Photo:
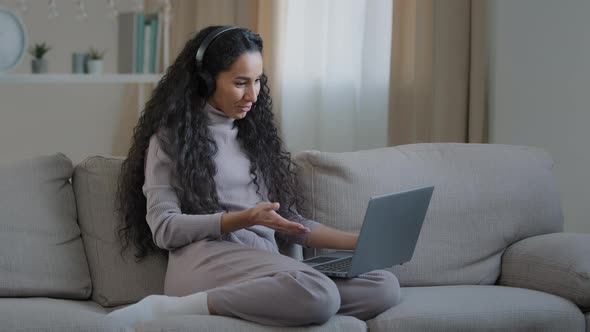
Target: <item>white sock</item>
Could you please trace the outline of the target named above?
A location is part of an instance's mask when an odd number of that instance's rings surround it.
[[[108,317],[124,322],[130,326],[140,321],[156,319],[162,317],[176,315],[187,315],[191,314],[200,315],[208,315],[209,313],[207,302],[207,292],[201,292],[182,297],[174,297],[162,295],[151,295],[134,304],[128,306],[124,308],[109,313]]]
[[[168,302],[164,305],[159,306],[156,310],[160,316],[181,315],[209,315],[210,313],[208,308],[207,299],[207,292],[199,292],[197,293],[182,297],[172,297],[173,301]]]

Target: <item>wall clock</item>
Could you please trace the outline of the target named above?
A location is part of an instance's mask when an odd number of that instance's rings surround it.
[[[25,53],[27,42],[26,28],[22,20],[12,9],[0,5],[0,73],[6,72],[14,68],[18,65]]]

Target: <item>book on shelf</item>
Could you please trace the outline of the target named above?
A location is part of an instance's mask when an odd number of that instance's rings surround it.
[[[149,73],[150,71],[150,63],[149,59],[151,44],[151,24],[146,23],[144,26],[144,46],[142,52],[143,50],[143,60],[144,58],[143,64],[142,73]]]
[[[159,22],[159,14],[151,14],[146,16],[145,23],[145,29],[144,27],[146,45],[150,45],[144,49],[144,58],[147,65],[147,70],[144,70],[144,72],[151,73],[156,73],[158,66],[158,62],[160,46],[161,34],[161,30]]]
[[[118,72],[123,73],[156,73],[159,63],[159,52],[161,41],[162,30],[158,14],[130,13],[121,13],[118,17]]]

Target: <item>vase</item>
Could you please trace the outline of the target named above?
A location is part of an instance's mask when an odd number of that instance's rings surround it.
[[[72,56],[72,73],[81,74],[86,72],[86,71],[85,67],[88,55],[85,53],[73,53]]]
[[[98,74],[102,73],[103,69],[103,60],[93,60],[89,59],[87,62],[87,67],[89,75],[90,74]]]
[[[48,63],[46,59],[33,59],[31,63],[31,69],[32,73],[38,74],[41,73],[47,73],[48,71]]]

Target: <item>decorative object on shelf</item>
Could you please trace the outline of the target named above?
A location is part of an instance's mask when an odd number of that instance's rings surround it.
[[[76,52],[72,54],[72,73],[78,74],[82,74],[87,72],[86,68],[86,64],[88,59],[88,53],[86,53]]]
[[[78,0],[77,3],[77,13],[75,17],[77,20],[82,21],[87,21],[88,19],[88,15],[86,11],[84,2],[82,0]]]
[[[169,62],[169,57],[170,31],[169,33],[172,16],[171,11],[172,7],[171,4],[171,0],[160,0],[161,6],[160,12],[160,16],[162,16],[163,26],[163,67],[167,69]]]
[[[32,73],[48,73],[48,66],[47,59],[43,58],[45,54],[51,50],[51,47],[44,42],[42,43],[38,43],[30,46],[28,51],[33,57],[31,64]]]
[[[51,19],[56,19],[59,15],[59,13],[57,9],[56,1],[54,0],[49,0],[49,5],[48,18]]]
[[[160,8],[158,11],[163,17],[164,24],[169,24],[172,17],[171,12],[171,0],[158,0]],[[89,15],[86,9],[84,0],[71,1],[77,5],[75,19],[86,22],[88,21]],[[106,16],[108,19],[115,20],[119,14],[119,11],[116,7],[116,0],[106,0],[107,4],[107,9]],[[34,3],[40,1],[17,0],[17,9],[21,15],[27,14]],[[60,14],[58,9],[56,0],[48,0],[48,18],[52,20],[56,19]],[[120,0],[130,2],[133,4],[132,8],[132,12],[139,13],[143,13],[145,9],[145,0]]]
[[[106,0],[106,18],[117,20],[119,25],[117,61],[119,73],[153,74],[160,72],[162,68],[167,68],[169,64],[170,26],[172,18],[171,9],[171,0],[157,0],[156,12],[144,13],[144,0],[120,0],[134,3],[133,12],[129,13],[120,13],[116,7],[118,3],[114,0]],[[38,3],[37,1],[21,0],[16,0],[18,4],[14,11],[1,5],[0,6],[0,37],[0,73],[16,67],[26,50],[27,44],[24,24],[20,16],[16,15],[17,10],[23,14],[29,11],[31,6]],[[90,14],[86,10],[85,6],[88,2],[77,0],[71,2],[77,4],[76,19],[87,21]],[[56,0],[46,0],[48,5],[48,19],[55,19],[62,14],[58,10]],[[78,73],[74,63],[74,58],[72,58],[72,73]],[[121,20],[127,21],[131,26],[123,25]],[[3,23],[10,20],[10,23]],[[59,5],[63,5],[60,0]]]
[[[103,59],[106,52],[107,51],[101,51],[97,49],[91,47],[89,50],[88,55],[87,65],[88,73],[91,74],[98,74],[102,73],[103,69]]]
[[[26,50],[27,40],[27,35],[25,26],[20,16],[10,9],[0,5],[0,33],[0,61],[0,73],[5,72],[14,68],[19,64]]]
[[[119,13],[115,6],[115,1],[113,0],[107,0],[107,7],[108,9],[107,18],[115,20]]]

